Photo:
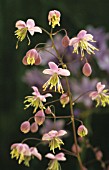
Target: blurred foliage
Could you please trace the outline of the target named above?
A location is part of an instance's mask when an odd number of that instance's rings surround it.
[[[20,141],[25,137],[20,133],[19,128],[21,122],[26,119],[26,113],[23,109],[23,101],[24,97],[29,91],[28,87],[22,82],[22,76],[26,68],[23,65],[21,61],[25,53],[31,46],[27,48],[27,42],[25,41],[20,45],[18,50],[15,49],[16,39],[14,35],[15,27],[15,22],[20,19],[25,20],[25,21],[29,18],[33,18],[37,24],[49,29],[47,18],[48,11],[52,9],[58,9],[62,14],[61,26],[66,28],[70,36],[78,32],[78,30],[85,28],[88,25],[92,25],[96,27],[101,26],[105,27],[106,30],[109,31],[108,13],[109,7],[109,1],[105,0],[70,0],[5,0],[1,0],[0,3],[0,95],[1,93],[0,102],[0,132],[1,136],[0,143],[0,170],[27,170],[23,165],[19,166],[16,161],[11,160],[9,153],[10,151],[10,146],[13,142]],[[95,135],[94,138],[98,146],[100,141],[102,147],[107,154],[106,149],[109,139],[107,139],[108,127],[108,123],[109,115],[107,113],[103,116],[98,115],[94,116],[93,123],[92,123]],[[45,42],[47,36],[35,35],[33,42],[33,46],[39,42]],[[30,169],[32,170],[36,168],[39,169],[45,169],[45,164],[41,163],[37,165],[37,161],[33,161]],[[69,169],[72,168],[70,164],[71,158],[68,158]],[[97,124],[95,123],[97,119]],[[67,165],[67,163],[64,164]]]

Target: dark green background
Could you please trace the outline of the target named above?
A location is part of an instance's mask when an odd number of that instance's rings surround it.
[[[96,27],[102,26],[105,27],[106,31],[109,32],[109,0],[48,0],[0,0],[0,170],[24,170],[28,169],[21,165],[20,167],[15,160],[11,160],[9,153],[10,153],[10,145],[15,142],[19,142],[23,139],[23,135],[20,133],[19,128],[21,122],[27,118],[23,109],[23,101],[24,97],[29,91],[28,87],[23,83],[21,78],[23,75],[26,69],[21,62],[22,57],[25,53],[29,47],[26,46],[26,41],[20,45],[18,50],[15,49],[16,39],[14,35],[15,27],[15,22],[20,19],[25,21],[29,18],[33,18],[38,24],[48,29],[49,28],[47,18],[48,11],[52,9],[57,9],[61,11],[62,15],[61,22],[61,26],[66,28],[70,36],[75,34],[78,30],[83,29],[88,25],[92,25]],[[103,110],[104,114],[95,116],[93,121],[93,125],[95,132],[94,140],[96,144],[101,146],[103,148],[107,159],[109,156],[107,153],[109,153],[109,138],[108,125],[109,115],[104,113],[108,112],[108,108],[107,111]],[[41,41],[45,42],[46,36],[36,35],[35,36],[32,46]],[[45,169],[46,165],[41,163],[41,165],[37,165],[34,160],[32,165],[29,169],[33,170],[36,169]],[[68,162],[69,168],[73,169],[73,165],[69,165],[71,164],[70,158]],[[66,170],[65,165],[62,169]]]

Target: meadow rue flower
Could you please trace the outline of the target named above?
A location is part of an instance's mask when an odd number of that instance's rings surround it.
[[[73,143],[71,150],[73,151],[71,152],[77,153],[77,150],[78,149],[79,154],[82,150],[78,144],[77,147],[77,148],[76,150],[76,145],[74,144]]]
[[[69,103],[69,98],[68,93],[65,93],[61,95],[60,100],[61,105],[62,103],[62,105],[64,109],[65,105]]]
[[[27,34],[27,31],[33,36],[35,32],[43,33],[42,32],[42,31],[40,27],[36,26],[35,27],[35,23],[33,19],[28,19],[26,23],[25,22],[21,20],[17,21],[15,27],[19,29],[15,31],[15,35],[16,35],[18,40],[16,46],[16,48],[18,48],[18,44],[19,40],[20,42],[24,40],[26,36],[27,36],[27,37],[29,41],[29,45],[30,43],[30,42],[29,38]]]
[[[45,115],[43,111],[44,110],[39,110],[35,115],[34,117],[35,121],[38,125],[42,125],[44,123],[45,119]]]
[[[49,146],[51,151],[52,149],[53,153],[55,153],[54,150],[54,149],[59,148],[59,151],[61,149],[60,146],[61,144],[64,145],[63,141],[58,137],[60,137],[68,133],[64,130],[55,131],[57,130],[53,130],[49,131],[49,132],[44,134],[42,138],[42,140],[47,141],[49,141]]]
[[[88,77],[91,75],[92,71],[90,64],[87,62],[86,62],[83,67],[82,70],[83,74]]]
[[[52,114],[52,112],[50,106],[49,106],[45,109],[45,113],[48,114]]]
[[[87,34],[87,31],[85,30],[81,30],[77,35],[77,37],[75,37],[71,39],[70,38],[69,45],[69,46],[73,46],[74,48],[73,53],[78,53],[76,54],[80,53],[78,51],[80,47],[81,56],[83,59],[84,55],[84,50],[89,54],[95,54],[94,51],[95,50],[99,50],[91,44],[88,42],[96,42],[93,40],[93,36],[91,34]]]
[[[54,62],[49,62],[48,64],[50,68],[51,69],[46,69],[42,72],[45,74],[47,74],[51,75],[50,79],[43,85],[44,92],[49,85],[51,90],[54,86],[55,88],[55,92],[56,90],[57,89],[59,93],[63,93],[63,91],[64,93],[63,88],[60,81],[59,76],[69,76],[70,74],[69,70],[65,69],[59,68],[58,67]]]
[[[33,86],[32,85],[32,89],[35,91],[31,94],[33,94],[33,96],[27,96],[25,97],[26,101],[25,99],[24,103],[28,103],[30,104],[26,104],[24,109],[26,109],[31,106],[35,108],[34,109],[33,113],[35,113],[38,107],[41,109],[45,108],[44,107],[43,103],[41,102],[46,102],[46,97],[51,97],[53,96],[49,93],[45,94],[46,95],[41,95],[37,87]]]
[[[51,153],[46,154],[45,157],[51,159],[48,165],[48,166],[47,170],[61,170],[61,169],[60,165],[58,161],[66,161],[66,158],[63,152],[62,152],[60,153],[59,153],[55,155]]]
[[[69,46],[69,40],[70,40],[68,36],[66,34],[62,39],[62,46],[65,48]]]
[[[101,161],[103,157],[103,153],[99,150],[95,151],[95,154],[96,160]]]
[[[33,122],[30,127],[31,132],[34,133],[38,131],[38,124],[35,122]]]
[[[102,82],[98,82],[96,86],[97,90],[98,91],[94,91],[89,94],[89,97],[93,99],[91,100],[95,100],[97,102],[96,107],[99,105],[103,106],[104,107],[107,105],[105,104],[109,104],[109,92],[108,94],[109,90],[109,89],[104,89],[105,87],[106,86],[100,83]]]
[[[34,65],[32,64],[36,65],[39,65],[41,62],[41,58],[38,52],[34,49],[30,49],[26,54],[23,59],[22,61],[24,65]]]
[[[80,137],[83,137],[87,135],[88,134],[88,130],[87,129],[84,125],[80,125],[78,128],[77,132]]]
[[[42,158],[42,157],[40,153],[38,151],[36,147],[30,147],[26,144],[22,143],[16,143],[11,145],[11,150],[12,150],[10,154],[11,154],[11,158],[14,159],[12,158],[16,158],[16,161],[17,159],[19,164],[20,164],[24,161],[25,166],[29,166],[29,162],[32,158],[37,157],[40,161]]]
[[[59,24],[60,20],[60,16],[61,16],[60,12],[56,10],[53,10],[49,12],[48,17],[49,25],[51,25],[53,29],[54,28],[55,28],[56,25],[60,26],[60,22]]]
[[[21,124],[20,129],[23,133],[28,133],[30,130],[30,122],[29,121],[25,121]]]

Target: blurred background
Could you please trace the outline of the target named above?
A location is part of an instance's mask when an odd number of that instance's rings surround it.
[[[18,165],[17,161],[10,159],[10,148],[11,144],[17,142],[21,142],[25,136],[20,132],[19,128],[22,121],[28,119],[28,116],[24,110],[23,100],[25,96],[31,93],[31,88],[23,80],[23,78],[27,69],[31,69],[31,67],[25,67],[21,61],[26,52],[31,48],[29,47],[34,47],[38,43],[47,41],[46,35],[35,34],[34,38],[31,37],[32,43],[28,48],[27,41],[22,42],[17,50],[15,49],[16,41],[16,37],[14,36],[15,26],[15,22],[20,19],[25,21],[29,18],[33,18],[38,25],[50,30],[50,28],[48,25],[47,17],[49,10],[56,9],[62,12],[61,24],[61,28],[66,28],[70,37],[76,35],[79,30],[84,29],[90,25],[95,28],[95,29],[90,30],[95,33],[95,34],[99,32],[99,40],[101,35],[105,37],[107,46],[106,53],[107,60],[105,61],[107,70],[102,65],[100,62],[99,69],[96,70],[97,64],[94,65],[94,75],[100,80],[106,81],[109,88],[109,61],[108,38],[106,39],[106,36],[109,36],[109,1],[107,0],[68,0],[15,0],[0,0],[0,97],[0,160],[0,170],[24,170],[29,169],[22,165]],[[103,152],[104,159],[109,160],[109,109],[108,107],[104,108],[99,108],[98,113],[93,114],[90,120],[93,133],[91,139],[93,145],[100,147]],[[41,162],[33,160],[29,170],[39,169],[45,170],[47,165],[46,160]],[[73,169],[72,158],[68,158],[68,165],[66,161],[66,163],[62,165],[64,170],[66,170],[66,168]],[[104,30],[100,32],[99,28]],[[101,38],[104,44],[105,40]],[[98,31],[94,32],[97,27]]]

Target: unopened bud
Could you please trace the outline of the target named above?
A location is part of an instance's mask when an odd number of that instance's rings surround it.
[[[38,131],[38,126],[36,122],[34,122],[33,124],[32,122],[30,129],[31,127],[31,132],[34,133]]]
[[[79,152],[79,154],[82,150],[78,144],[76,148],[76,145],[74,143],[71,149],[72,151],[72,152],[76,153]]]
[[[88,77],[91,75],[92,71],[91,67],[89,63],[85,63],[82,69],[83,74]]]
[[[34,118],[36,122],[38,125],[42,125],[45,120],[45,115],[43,111],[44,110],[40,110],[35,114]]]
[[[99,150],[95,152],[96,159],[99,161],[101,161],[103,156],[103,153]]]
[[[66,35],[65,35],[62,40],[62,44],[64,48],[65,46],[65,48],[69,46],[69,37]]]
[[[51,114],[52,112],[49,106],[48,106],[46,110],[45,111],[46,114]]]
[[[62,94],[60,98],[60,102],[63,106],[64,108],[65,106],[65,105],[69,103],[69,97],[67,93],[63,93],[65,94]]]
[[[87,129],[84,125],[80,125],[78,128],[77,132],[80,137],[83,137],[87,135],[88,134],[88,130]]]
[[[21,124],[20,129],[23,133],[28,133],[30,130],[30,122],[29,121],[25,121]]]

